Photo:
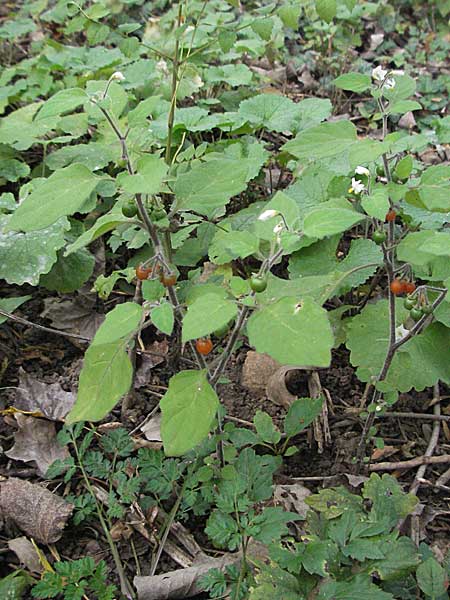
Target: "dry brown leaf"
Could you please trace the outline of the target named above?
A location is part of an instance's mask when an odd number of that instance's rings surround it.
[[[375,448],[372,453],[371,458],[372,461],[375,462],[396,454],[399,450],[399,449],[400,448],[392,446],[386,445],[382,448]]]
[[[414,115],[412,111],[409,111],[403,115],[400,119],[398,123],[398,125],[400,128],[409,130],[414,128],[417,124]]]
[[[161,427],[161,414],[155,414],[150,421],[141,427],[141,430],[144,434],[147,440],[152,441],[162,442],[160,427]]]
[[[140,364],[136,371],[135,382],[135,387],[138,388],[144,387],[151,382],[151,372],[154,367],[164,362],[166,356],[168,352],[168,341],[166,339],[160,342],[155,341],[146,349],[150,352],[142,355],[142,359]],[[156,354],[151,354],[152,351]]]
[[[96,301],[96,295],[90,295],[78,296],[71,300],[60,300],[56,298],[48,298],[44,301],[45,307],[42,316],[50,319],[53,327],[62,331],[82,336],[89,340],[93,338],[98,328],[104,320],[104,315],[95,311]],[[72,343],[78,347],[85,347],[87,342],[72,338],[68,338]]]
[[[246,356],[242,371],[242,377],[241,382],[243,386],[252,391],[263,393],[265,390],[271,376],[275,372],[279,369],[281,365],[267,354],[260,353],[253,351],[249,351]]]
[[[43,567],[39,559],[39,556],[35,548],[29,539],[23,536],[8,541],[8,545],[11,551],[16,554],[22,566],[23,566],[31,572],[38,573],[42,573]]]
[[[39,472],[43,477],[52,463],[58,459],[63,460],[70,456],[66,447],[62,447],[58,442],[56,436],[55,424],[42,419],[24,415],[16,412],[15,417],[19,429],[14,434],[15,445],[5,453],[9,458],[26,462],[35,462]]]
[[[37,484],[33,484],[16,478],[11,478],[0,483],[0,507],[4,518],[12,519],[20,529],[37,541],[46,544],[54,543],[60,539],[65,525],[73,510],[73,506],[55,494]]]
[[[219,559],[210,558],[203,555],[201,559],[191,567],[165,573],[160,575],[134,578],[134,584],[137,590],[138,596],[138,600],[172,600],[189,598],[198,594],[202,591],[199,585],[199,579],[205,575],[212,568],[217,568],[223,570],[226,566],[238,561],[239,559],[236,555],[232,556],[226,556]]]
[[[48,384],[40,381],[30,375],[21,368],[18,374],[20,374],[19,387],[15,393],[14,407],[24,411],[33,412],[40,412],[45,417],[50,420],[57,421],[62,421],[70,411],[74,403],[76,398],[74,393],[64,391],[59,383]]]
[[[294,484],[290,485],[276,485],[274,491],[274,499],[277,504],[281,504],[287,511],[298,513],[302,518],[306,518],[306,515],[310,508],[305,502],[305,498],[311,495],[311,491],[302,485],[298,484]]]
[[[301,370],[296,366],[283,366],[278,369],[272,374],[267,383],[266,394],[269,400],[288,409],[295,400],[298,397],[294,395],[287,389],[286,382],[286,376],[289,372]]]

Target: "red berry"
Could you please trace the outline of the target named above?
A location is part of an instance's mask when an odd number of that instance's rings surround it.
[[[387,222],[391,222],[395,221],[396,217],[396,213],[394,210],[390,210],[386,215],[385,217],[385,221]]]
[[[175,273],[171,273],[167,274],[164,273],[160,275],[160,280],[162,284],[166,287],[169,287],[174,286],[177,280],[177,276]]]
[[[394,295],[398,295],[402,294],[405,291],[404,286],[404,282],[401,280],[396,278],[391,282],[390,287],[391,291]]]
[[[211,351],[213,347],[213,344],[210,338],[201,338],[196,340],[196,348],[199,353],[203,355],[208,355]]]
[[[139,280],[147,280],[150,276],[152,273],[152,267],[146,267],[143,265],[139,265],[136,269],[136,275]]]
[[[406,281],[405,283],[404,281],[404,291],[409,294],[413,293],[415,291],[416,287],[415,283]]]

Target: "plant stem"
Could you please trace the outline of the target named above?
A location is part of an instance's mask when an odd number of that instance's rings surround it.
[[[81,456],[80,456],[76,440],[72,433],[72,443],[74,447],[79,467],[88,490],[95,502],[96,508],[100,523],[103,529],[111,551],[117,570],[120,582],[122,595],[123,594],[130,598],[136,598],[134,590],[127,578],[117,549],[111,536],[110,532],[103,515],[102,510],[95,495],[86,472],[84,468]]]

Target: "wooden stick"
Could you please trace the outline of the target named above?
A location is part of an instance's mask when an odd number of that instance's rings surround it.
[[[443,464],[450,463],[450,455],[448,454],[438,456],[421,456],[406,461],[396,462],[386,462],[370,465],[369,469],[371,472],[380,471],[391,471],[415,468],[421,465],[438,464]]]

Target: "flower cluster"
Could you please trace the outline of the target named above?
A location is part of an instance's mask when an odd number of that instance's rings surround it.
[[[372,78],[376,81],[380,82],[382,87],[388,90],[394,88],[396,84],[395,79],[391,77],[388,77],[389,71],[385,70],[380,65],[372,70]]]

